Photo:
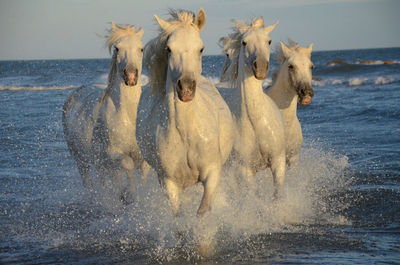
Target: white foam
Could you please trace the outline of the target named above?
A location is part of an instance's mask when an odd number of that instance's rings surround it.
[[[328,80],[312,80],[311,82],[312,86],[321,87],[326,86],[328,84]]]
[[[210,80],[212,84],[217,85],[219,82],[220,84],[220,79],[219,77],[211,76],[206,76],[206,78]]]
[[[146,86],[149,82],[149,77],[147,75],[143,74],[141,74],[141,84],[142,86]]]
[[[96,82],[97,83],[102,83],[106,84],[107,83],[108,75],[109,74],[104,73],[100,75]]]
[[[0,91],[38,91],[57,90],[70,90],[76,88],[77,86],[33,86],[20,86],[4,85],[0,85]]]
[[[397,80],[394,77],[390,76],[380,76],[378,77],[377,77],[375,81],[375,85],[383,85],[395,82]]]
[[[331,84],[334,85],[340,85],[344,83],[344,80],[339,79],[335,79],[331,81]]]
[[[367,78],[351,78],[349,81],[349,85],[352,86],[359,86],[361,85],[369,79]]]
[[[331,193],[341,189],[345,186],[346,181],[343,175],[344,170],[349,166],[347,157],[339,156],[308,146],[303,149],[300,156],[300,165],[288,171],[284,185],[282,198],[277,202],[272,199],[273,189],[273,182],[271,173],[269,169],[257,173],[252,184],[237,178],[234,167],[226,166],[221,177],[221,182],[210,213],[199,220],[196,216],[196,212],[201,200],[203,190],[202,185],[198,184],[187,189],[181,195],[181,207],[178,217],[173,216],[167,197],[160,187],[156,174],[152,171],[146,182],[137,179],[137,185],[134,204],[122,205],[113,191],[108,192],[99,190],[96,196],[99,203],[107,208],[110,215],[103,218],[91,221],[90,227],[84,232],[86,241],[82,242],[80,238],[72,239],[74,244],[90,245],[92,240],[99,244],[113,244],[117,242],[122,247],[145,246],[155,259],[173,259],[178,248],[179,256],[186,255],[188,259],[198,255],[197,248],[199,241],[203,244],[225,244],[236,241],[248,236],[278,232],[295,232],[302,228],[298,225],[321,224],[333,224],[350,225],[351,223],[342,216],[336,214],[337,210],[344,206],[337,202],[335,206],[330,198],[328,206],[324,199]],[[223,241],[219,240],[219,234],[223,234]]]

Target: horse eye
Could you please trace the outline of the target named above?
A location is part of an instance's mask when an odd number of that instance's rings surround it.
[[[269,43],[270,46],[272,41],[273,40],[269,40],[268,44]]]
[[[295,67],[291,64],[288,66],[289,70],[293,70],[294,68]]]
[[[229,58],[229,54],[227,53],[226,52],[226,57]]]
[[[167,46],[166,48],[168,53],[172,52],[171,51],[170,47]]]
[[[139,50],[142,52],[145,50],[142,48]]]
[[[246,46],[248,44],[244,41],[242,41],[243,46]]]
[[[203,53],[204,49],[204,48],[205,47],[201,48],[200,53]]]
[[[117,47],[115,47],[116,52],[118,53],[119,52],[119,48]]]
[[[310,67],[311,71],[314,67],[314,65],[311,65]]]

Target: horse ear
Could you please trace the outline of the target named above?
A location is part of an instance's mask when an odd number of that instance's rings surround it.
[[[222,37],[219,39],[219,43],[223,44],[221,45],[224,46],[228,43],[229,39],[228,37]]]
[[[194,24],[199,28],[199,31],[201,31],[205,24],[206,19],[206,15],[204,10],[201,8],[200,8],[197,15],[196,16]]]
[[[232,41],[232,39],[228,37],[221,37],[219,40],[220,48],[221,46],[224,50],[227,49]]]
[[[248,28],[247,24],[244,23],[244,22],[234,19],[232,19],[232,22],[234,22],[236,29],[240,32],[238,33],[243,34]]]
[[[312,49],[313,45],[313,43],[312,43],[308,46],[307,51],[309,54],[309,58],[311,58]]]
[[[264,31],[268,34],[272,32],[279,22],[280,21],[276,21],[276,23],[265,28],[264,27]]]
[[[281,46],[282,52],[285,58],[288,58],[291,52],[290,48],[289,48],[282,42],[280,42]]]
[[[139,37],[142,38],[143,38],[144,33],[144,29],[142,27],[138,30],[140,31],[137,31],[136,35],[137,33]]]
[[[156,15],[154,15],[155,18],[157,22],[163,30],[166,30],[169,24],[168,22],[160,18]]]
[[[259,18],[254,21],[253,20],[252,26],[256,28],[264,27],[264,22],[263,17],[259,17]]]
[[[116,23],[115,25],[114,21],[111,22],[112,27],[112,31],[115,31],[117,28]]]

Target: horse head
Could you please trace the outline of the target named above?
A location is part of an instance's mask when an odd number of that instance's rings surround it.
[[[112,23],[112,29],[108,37],[108,43],[110,51],[113,47],[113,65],[116,69],[117,75],[126,86],[136,86],[142,70],[143,47],[142,40],[144,31],[141,27],[138,32],[134,26],[123,26]]]
[[[270,26],[264,28],[264,22],[262,18],[257,19],[253,20],[252,24],[249,26],[241,22],[234,20],[237,29],[241,34],[241,48],[240,53],[244,61],[245,68],[250,72],[252,72],[255,78],[262,80],[266,78],[269,69],[270,49],[271,39],[269,35],[276,26],[278,22]]]
[[[155,15],[155,17],[162,30],[168,34],[165,44],[165,49],[168,59],[168,71],[169,77],[180,101],[187,102],[193,100],[196,90],[196,83],[202,71],[202,55],[204,48],[203,42],[200,37],[200,32],[205,24],[205,13],[203,9],[200,9],[194,20],[192,12],[180,12],[175,15],[178,20],[170,21],[164,20]]]
[[[281,42],[281,48],[284,59],[282,67],[287,71],[289,82],[291,87],[295,90],[299,97],[300,104],[305,105],[309,105],[314,95],[314,91],[311,84],[312,78],[312,70],[314,65],[311,60],[312,44],[310,44],[308,48],[304,48],[297,44],[293,44],[291,48],[287,46]]]

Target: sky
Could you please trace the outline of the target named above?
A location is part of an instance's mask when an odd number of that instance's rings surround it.
[[[144,43],[157,35],[157,26],[153,16],[155,14],[166,19],[169,8],[190,10],[196,13],[201,6],[206,11],[206,24],[201,33],[205,48],[204,54],[209,55],[222,54],[218,42],[219,38],[229,34],[233,25],[231,19],[248,20],[256,16],[263,16],[266,27],[279,19],[279,24],[270,35],[274,43],[291,39],[305,46],[314,43],[313,50],[331,50],[400,47],[400,1],[396,0],[231,0],[129,0],[0,0],[0,60],[63,59],[92,58],[110,58],[104,40],[98,35],[105,34],[112,20],[118,24],[131,24],[144,29]]]

